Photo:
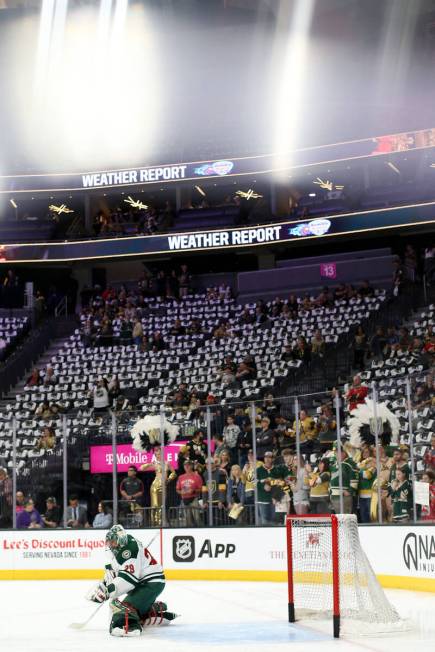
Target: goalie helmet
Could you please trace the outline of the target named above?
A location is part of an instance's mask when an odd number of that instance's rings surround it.
[[[124,547],[128,543],[127,534],[122,525],[118,524],[111,527],[109,531],[107,532],[105,542],[106,540],[106,549],[112,550]]]

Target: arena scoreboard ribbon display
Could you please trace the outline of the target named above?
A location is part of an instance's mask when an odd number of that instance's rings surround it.
[[[265,174],[341,161],[386,155],[406,151],[435,147],[435,128],[423,130],[351,141],[297,150],[289,154],[287,163],[283,164],[282,157],[272,154],[229,159],[193,162],[163,163],[156,166],[150,166],[113,170],[88,171],[72,173],[25,174],[0,176],[0,194],[17,194],[45,192],[66,192],[140,186],[211,178],[234,177],[252,174]]]
[[[233,249],[294,242],[302,240],[348,235],[435,223],[435,202],[430,203],[317,218],[305,221],[293,221],[243,228],[145,236],[68,242],[58,242],[0,245],[0,264],[31,262],[47,263],[51,262],[113,258],[131,256],[145,257],[157,254],[194,252]]]

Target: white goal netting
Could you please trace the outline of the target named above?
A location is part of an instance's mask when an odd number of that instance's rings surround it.
[[[342,622],[347,620],[363,622],[365,627],[370,625],[371,631],[391,631],[397,629],[402,629],[400,617],[385,595],[360,544],[357,521],[355,515],[337,515],[338,533],[338,579],[339,613]],[[332,523],[330,518],[291,517],[291,545],[292,551],[294,604],[296,619],[313,618],[327,618],[333,616],[333,554]]]

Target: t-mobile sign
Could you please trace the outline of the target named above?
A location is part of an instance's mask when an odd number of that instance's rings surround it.
[[[126,472],[129,466],[134,466],[138,468],[144,464],[156,462],[156,458],[153,451],[148,452],[144,451],[137,451],[129,444],[117,445],[117,472]],[[111,445],[90,446],[90,469],[91,473],[112,473],[113,458],[112,447]],[[164,448],[164,458],[166,463],[170,463],[174,468],[178,468],[178,454],[180,447],[187,443],[184,441],[179,441],[170,444]]]
[[[324,263],[320,265],[320,276],[323,278],[336,279],[337,276],[336,263]]]

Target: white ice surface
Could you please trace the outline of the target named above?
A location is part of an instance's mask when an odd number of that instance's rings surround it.
[[[68,627],[69,623],[85,621],[95,607],[83,597],[92,583],[87,581],[5,581],[0,583],[1,589],[0,612],[0,650],[7,652],[107,652],[123,649],[153,652],[179,650],[199,651],[211,650],[215,652],[287,649],[293,652],[326,652],[339,649],[348,652],[435,652],[435,594],[400,591],[387,591],[388,596],[403,617],[412,618],[413,628],[409,632],[379,637],[350,637],[336,641],[332,639],[329,623],[326,628],[314,622],[308,627],[300,624],[288,625],[286,586],[282,583],[170,581],[161,597],[172,610],[182,615],[168,627],[148,628],[139,638],[117,639],[108,634],[109,611],[106,604],[84,630],[73,630]]]

